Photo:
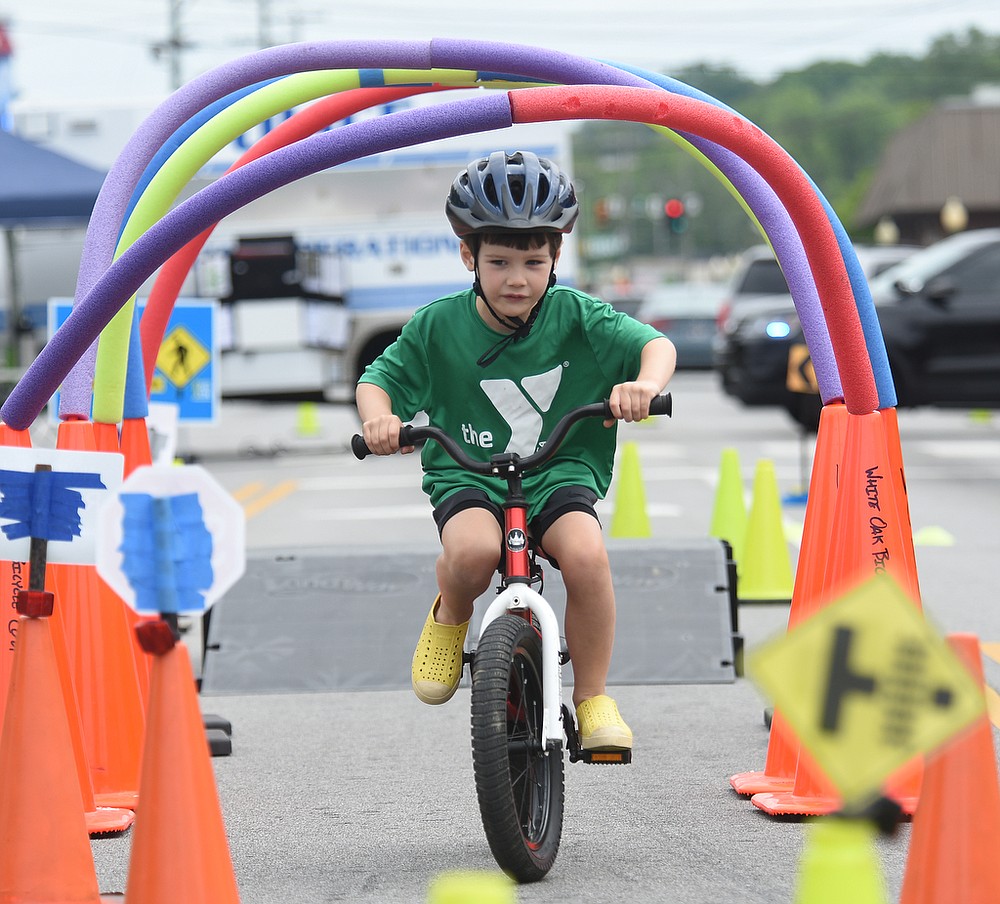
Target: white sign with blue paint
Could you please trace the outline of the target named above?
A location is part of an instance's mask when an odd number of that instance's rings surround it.
[[[46,559],[49,563],[91,565],[95,564],[99,512],[123,481],[124,457],[117,453],[0,446],[0,560],[25,562],[29,560],[31,538],[47,540]]]
[[[245,514],[237,502],[200,466],[153,466],[137,468],[121,485],[102,512],[97,549],[97,571],[128,605],[140,613],[203,613],[235,583],[245,570]]]

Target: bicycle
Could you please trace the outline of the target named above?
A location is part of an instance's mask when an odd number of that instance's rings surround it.
[[[608,400],[570,410],[555,425],[547,441],[537,451],[523,458],[515,453],[498,453],[485,462],[470,458],[453,438],[433,426],[404,426],[399,434],[401,446],[415,445],[425,440],[435,440],[460,466],[472,472],[496,476],[506,481],[505,520],[497,594],[483,615],[478,641],[463,655],[472,675],[471,716],[473,766],[481,818],[489,845],[498,866],[521,883],[541,880],[553,866],[561,840],[564,803],[564,739],[571,763],[630,764],[632,750],[590,751],[581,748],[573,711],[562,702],[561,668],[569,659],[554,610],[542,595],[543,573],[527,528],[527,501],[523,494],[522,477],[526,472],[542,466],[553,456],[574,424],[586,417],[613,418]],[[650,415],[672,415],[672,399],[669,392],[652,400]],[[352,437],[352,452],[361,460],[370,453],[361,435]]]

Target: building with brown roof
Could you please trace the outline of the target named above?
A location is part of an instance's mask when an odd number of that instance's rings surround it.
[[[876,238],[903,243],[927,245],[949,233],[963,229],[1000,226],[1000,88],[981,89],[968,100],[943,104],[922,119],[899,131],[890,141],[858,213],[858,226],[876,226]]]

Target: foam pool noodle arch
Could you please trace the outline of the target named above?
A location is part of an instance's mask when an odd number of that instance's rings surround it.
[[[133,291],[156,268],[156,253],[170,254],[205,226],[257,196],[310,173],[367,153],[469,131],[492,130],[518,122],[588,118],[619,118],[643,121],[699,133],[707,127],[710,139],[724,146],[734,142],[754,164],[782,185],[779,195],[802,234],[809,236],[807,255],[818,284],[826,284],[825,308],[838,329],[830,334],[851,367],[852,385],[844,389],[849,410],[860,412],[873,410],[878,401],[850,285],[828,218],[796,164],[768,137],[714,106],[684,98],[668,100],[661,90],[585,86],[572,89],[570,94],[550,94],[567,89],[531,88],[509,93],[506,97],[483,97],[418,111],[404,111],[378,121],[352,124],[332,133],[312,137],[259,160],[217,181],[171,211],[128,249],[75,308],[68,321],[30,368],[32,380],[22,380],[0,413],[15,428],[42,396],[42,405],[58,379],[58,360],[75,360],[120,305],[117,299]],[[536,103],[517,101],[518,117],[512,111],[515,100],[529,95],[538,95]],[[734,133],[745,142],[733,141]]]
[[[554,54],[551,52],[544,52],[537,48],[530,48],[520,47],[513,45],[502,45],[484,44],[481,42],[473,42],[480,51],[485,48],[487,55],[491,54],[495,54],[498,49],[505,54],[509,53],[512,49],[523,56],[525,51],[530,52],[533,62],[538,59],[539,51],[545,58],[548,66],[551,70],[553,60],[559,69],[565,72],[565,61],[574,59],[562,54]],[[600,63],[596,64],[593,61],[584,61],[576,60],[574,61],[578,66],[582,61],[588,65],[586,67],[590,72],[596,65],[601,73],[605,74],[609,71],[605,65]],[[332,47],[335,55],[337,50],[343,49],[343,45],[305,45],[309,47]],[[237,61],[223,68],[227,69],[239,68],[241,63],[246,63],[249,58],[245,58],[241,61]],[[439,48],[443,46],[447,50],[449,46],[449,42],[434,41],[432,45]],[[251,56],[256,61],[263,53],[273,57],[274,52],[263,52]],[[824,372],[821,365],[818,369],[818,375],[822,385]],[[543,75],[542,80],[549,78],[554,78],[550,71]],[[649,84],[650,82],[646,80],[641,80],[639,84]],[[349,45],[348,52],[355,50],[353,45]],[[468,42],[462,42],[463,47],[468,47]],[[406,49],[412,50],[412,45],[406,45]],[[300,54],[299,56],[303,58],[309,54]],[[298,49],[301,45],[293,45]],[[688,89],[689,92],[694,89]],[[298,68],[302,68],[301,64]]]
[[[196,87],[203,92],[219,85],[224,89],[235,82],[232,75],[244,72],[251,63],[255,68],[255,75],[262,77],[291,70],[306,69],[317,64],[316,60],[322,57],[323,62],[358,52],[356,43],[291,45],[260,52],[225,65],[182,88],[159,109],[161,114],[169,108],[172,114],[185,105],[180,95],[191,95]],[[455,60],[456,42],[436,40],[427,45],[428,59],[434,56],[435,49],[451,65],[466,65],[465,55],[470,48],[492,65],[508,64],[511,54],[528,64],[532,74],[540,64],[544,70],[539,81],[567,79],[567,63],[573,71],[582,68],[573,81],[598,81],[614,71],[605,64],[531,47],[480,42],[457,42],[463,59]],[[143,132],[151,131],[156,118],[155,112],[133,137],[122,157],[130,161],[139,159],[136,153],[146,145],[140,138]],[[283,67],[280,56],[291,48],[295,54],[295,66]],[[817,362],[818,378],[823,389],[825,371],[820,353]],[[403,55],[420,50],[420,45],[402,44]],[[632,79],[629,84],[653,84],[646,79]],[[796,268],[783,264],[787,273],[794,274]],[[81,287],[87,283],[82,277],[85,267],[81,264]],[[390,44],[391,49],[398,51],[401,45]],[[694,90],[679,83],[688,93]],[[117,162],[112,172],[122,169]],[[504,60],[496,60],[502,53]]]

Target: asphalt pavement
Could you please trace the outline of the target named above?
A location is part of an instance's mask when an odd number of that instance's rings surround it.
[[[202,711],[224,716],[233,723],[233,754],[212,760],[243,904],[350,902],[425,902],[432,877],[449,870],[496,870],[479,821],[471,764],[468,690],[463,687],[448,705],[432,708],[419,703],[408,690],[202,695]],[[656,902],[770,904],[791,902],[808,822],[770,818],[730,789],[729,775],[763,767],[769,737],[763,718],[766,701],[745,677],[730,682],[620,686],[613,691],[636,736],[634,764],[625,768],[566,764],[566,821],[558,860],[545,881],[516,889],[518,902]],[[997,498],[998,472],[992,464],[975,485],[949,483],[916,456],[915,479],[927,495],[911,499],[914,520],[941,522],[937,505],[958,505],[951,527],[961,542],[917,549],[928,614],[945,630],[972,630],[988,641],[1000,638],[995,611],[996,541],[981,528],[994,520],[987,503]],[[267,417],[268,430],[242,434],[248,412],[237,412],[211,435],[183,438],[181,449],[210,468],[230,457],[345,455],[343,438],[355,422],[351,410],[321,407],[319,428],[302,431],[303,410],[292,406]],[[130,834],[92,841],[102,894],[125,890]],[[903,432],[917,448],[956,439],[973,445],[984,433],[956,436],[966,420],[917,412]],[[889,901],[898,900],[911,830],[905,823],[891,836],[880,837],[876,844]],[[749,646],[780,632],[788,621],[787,605],[740,605],[739,629]],[[764,422],[773,415],[725,409],[732,437],[741,423]],[[678,376],[676,383],[690,394],[709,391],[707,382]],[[996,443],[996,427],[990,426],[984,441]],[[717,459],[710,457],[701,466],[714,469]],[[970,527],[967,543],[960,518]],[[987,680],[996,678],[987,660]]]

